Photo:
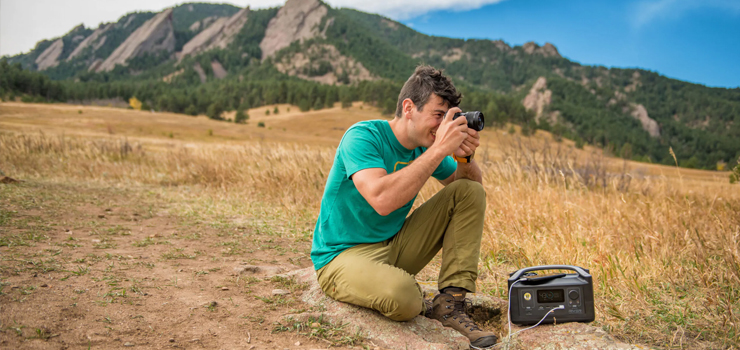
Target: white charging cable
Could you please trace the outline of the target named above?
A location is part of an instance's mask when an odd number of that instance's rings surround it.
[[[507,349],[510,342],[512,336],[524,331],[535,328],[541,324],[545,320],[548,315],[556,310],[565,309],[565,305],[560,305],[557,307],[549,310],[538,323],[533,326],[520,330],[513,334],[511,332],[511,324],[512,326],[511,317],[511,302],[509,302],[508,313],[508,335],[506,338],[506,340],[498,344],[494,345],[494,347],[505,344],[507,344]],[[519,282],[528,280],[525,278],[521,278],[513,283],[510,287],[508,296],[511,300],[511,295],[514,285]]]

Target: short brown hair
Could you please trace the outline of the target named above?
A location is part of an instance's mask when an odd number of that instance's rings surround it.
[[[443,72],[427,65],[420,65],[405,83],[402,88],[398,98],[396,111],[395,113],[396,117],[402,117],[403,101],[408,98],[417,106],[417,110],[421,111],[433,93],[440,97],[448,104],[448,108],[457,107],[461,101],[462,95],[457,90],[449,78],[443,74]]]

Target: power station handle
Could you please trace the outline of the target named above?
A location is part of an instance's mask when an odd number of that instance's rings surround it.
[[[580,276],[585,277],[591,277],[589,270],[577,266],[567,265],[544,265],[542,266],[537,266],[521,269],[515,272],[510,275],[509,281],[514,281],[518,280],[526,273],[531,271],[554,270],[569,270],[577,272]]]
[[[545,276],[532,278],[528,278],[526,282],[521,282],[526,285],[535,285],[542,284],[555,279],[561,278],[567,276],[565,275],[567,274],[564,273],[560,274]]]

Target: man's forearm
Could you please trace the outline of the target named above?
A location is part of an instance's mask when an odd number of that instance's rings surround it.
[[[445,156],[443,152],[430,148],[423,154],[406,167],[396,172],[382,176],[378,181],[372,183],[371,187],[362,190],[358,189],[378,213],[382,215],[387,215],[406,204],[415,197],[432,174],[439,165]]]
[[[471,158],[471,163],[466,163],[458,162],[457,167],[455,174],[455,180],[462,179],[469,179],[478,182],[482,184],[482,174],[481,170],[474,159]]]

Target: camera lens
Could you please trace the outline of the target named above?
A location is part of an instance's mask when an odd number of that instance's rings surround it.
[[[473,130],[479,131],[483,130],[484,126],[484,119],[483,114],[479,111],[468,111],[470,112],[458,113],[454,113],[453,120],[460,116],[465,116],[467,123],[468,128],[475,129]]]
[[[467,121],[468,121],[468,127],[473,129],[477,131],[479,131],[483,130],[484,126],[484,118],[483,114],[479,111],[473,111],[465,113]]]

